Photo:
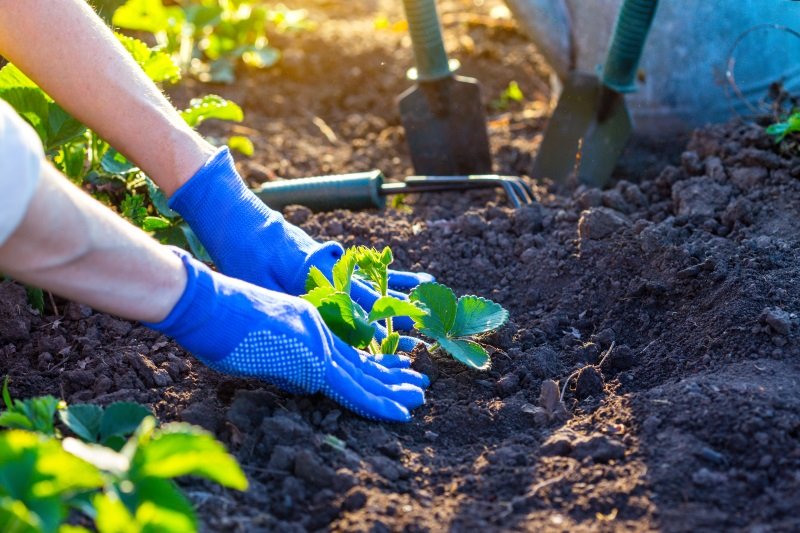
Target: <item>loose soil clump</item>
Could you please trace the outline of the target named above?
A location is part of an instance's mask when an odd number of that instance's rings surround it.
[[[800,157],[781,154],[759,126],[731,122],[695,132],[681,156],[649,167],[603,191],[580,187],[567,191],[531,182],[540,203],[513,211],[501,194],[487,191],[409,198],[402,207],[379,212],[314,214],[302,207],[287,208],[286,217],[316,237],[353,245],[392,246],[398,267],[429,272],[461,294],[472,293],[493,299],[511,311],[511,323],[485,340],[494,361],[490,372],[476,373],[435,353],[414,352],[415,366],[433,378],[427,401],[407,426],[364,421],[321,397],[294,397],[257,381],[232,378],[210,371],[160,334],[73,303],[57,301],[60,314],[31,312],[22,288],[11,282],[0,283],[0,374],[9,374],[15,396],[53,394],[72,402],[140,401],[152,406],[162,420],[183,420],[204,426],[222,438],[240,460],[252,484],[242,495],[194,479],[183,482],[208,531],[264,531],[735,530],[790,531],[800,529],[800,288]],[[406,86],[401,72],[411,59],[399,33],[375,32],[353,44],[350,24],[369,26],[375,12],[320,2],[315,11],[328,17],[317,32],[286,39],[284,66],[273,72],[246,76],[225,95],[242,101],[260,153],[240,168],[253,184],[276,178],[381,168],[394,177],[411,172],[392,97]],[[543,124],[536,106],[549,99],[545,68],[510,21],[489,17],[492,2],[467,16],[458,1],[442,4],[451,49],[484,84],[487,102],[515,77],[533,103],[493,115],[493,148],[499,173],[528,174]],[[330,127],[328,139],[314,116]]]

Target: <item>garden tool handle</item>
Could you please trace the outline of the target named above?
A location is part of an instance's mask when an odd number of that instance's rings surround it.
[[[625,0],[616,23],[607,58],[602,74],[602,79],[605,86],[619,93],[627,93],[636,91],[635,80],[644,45],[656,11],[658,0]]]
[[[444,46],[441,28],[436,8],[435,0],[403,0],[404,6],[416,62],[416,80],[421,81],[432,81],[452,76],[452,70]]]
[[[335,209],[349,209],[354,210],[372,208],[381,208],[385,206],[385,199],[380,193],[384,178],[383,174],[378,170],[368,172],[349,174],[302,178],[264,184],[252,191],[267,205],[274,210],[281,210],[286,206],[296,204],[305,206],[314,211],[327,211]]]

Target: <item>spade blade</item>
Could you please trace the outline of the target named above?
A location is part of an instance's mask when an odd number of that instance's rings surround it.
[[[602,187],[607,184],[620,157],[631,135],[633,127],[631,118],[625,102],[624,95],[608,90],[605,96],[601,98],[600,114],[592,121],[588,130],[583,138],[578,158],[578,170],[577,174],[579,181],[585,184],[597,187]]]
[[[443,79],[420,82],[400,95],[398,99],[402,122],[406,135],[415,172],[421,175],[462,175],[491,173],[492,167],[486,123],[478,81],[472,78],[457,76],[450,76]]]

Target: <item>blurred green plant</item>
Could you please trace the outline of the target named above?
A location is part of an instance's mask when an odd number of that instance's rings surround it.
[[[152,33],[161,49],[175,59],[184,73],[188,73],[203,81],[231,83],[235,80],[236,67],[241,64],[254,68],[269,68],[280,60],[280,52],[269,44],[267,33],[268,24],[282,32],[312,29],[315,25],[307,19],[307,10],[292,10],[281,4],[273,7],[249,0],[189,0],[179,1],[174,5],[166,5],[160,0],[128,0],[115,11],[111,21],[114,26],[122,29]]]
[[[776,143],[781,143],[788,136],[795,134],[800,133],[800,110],[794,112],[781,121],[775,123],[766,128],[766,133],[774,137]]]
[[[493,100],[491,104],[493,108],[499,111],[504,111],[510,108],[513,103],[518,103],[523,102],[525,98],[518,83],[512,80],[506,88],[501,93],[499,99]]]
[[[63,524],[72,509],[92,521],[98,533],[198,531],[196,512],[172,479],[185,475],[198,476],[237,490],[245,490],[248,482],[237,462],[213,436],[202,429],[184,423],[171,423],[158,427],[156,420],[144,406],[131,403],[117,403],[104,408],[88,404],[70,406],[50,396],[22,400],[11,400],[6,382],[3,388],[3,399],[8,409],[0,414],[0,425],[11,429],[0,432],[0,531],[27,533],[89,533],[85,527]],[[63,437],[53,423],[56,411],[66,427],[79,438]]]

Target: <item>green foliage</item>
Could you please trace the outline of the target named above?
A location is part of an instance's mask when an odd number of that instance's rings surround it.
[[[52,396],[46,396],[24,400],[11,400],[8,388],[8,380],[6,376],[2,389],[2,395],[6,410],[0,413],[0,427],[28,430],[50,435],[55,435],[54,416],[57,410],[64,405]]]
[[[349,344],[360,349],[368,348],[373,353],[391,354],[397,352],[400,336],[392,328],[392,317],[409,316],[415,321],[415,329],[435,340],[438,346],[466,365],[478,369],[487,369],[490,363],[489,354],[473,338],[500,328],[508,320],[508,312],[496,303],[477,296],[464,296],[458,299],[452,290],[438,283],[423,283],[413,290],[408,301],[388,296],[388,267],[393,261],[392,251],[387,247],[380,251],[362,246],[348,249],[334,266],[331,283],[318,268],[311,268],[306,284],[307,294],[302,297],[317,307],[324,321],[336,335]],[[368,314],[349,297],[353,274],[371,283],[380,296]],[[385,319],[387,336],[379,345],[373,337],[375,331],[370,324]]]
[[[206,251],[187,224],[169,208],[163,194],[143,172],[92,131],[70,116],[31,80],[11,63],[0,69],[0,97],[6,100],[36,131],[55,166],[74,182],[90,192],[99,200],[117,209],[124,217],[162,242],[189,249],[199,259],[211,262]],[[169,54],[157,49],[148,48],[146,44],[133,38],[116,34],[121,43],[150,78],[155,82],[174,83],[180,79],[180,70]],[[239,105],[214,95],[192,100],[189,108],[179,113],[192,128],[207,120],[242,121],[243,113]],[[234,144],[240,151],[252,154],[253,148],[248,138],[237,136]],[[32,304],[38,307],[38,300],[33,299]],[[165,8],[169,14],[175,8]]]
[[[197,519],[193,508],[174,482],[174,478],[187,475],[198,476],[236,490],[245,490],[248,482],[237,462],[211,434],[199,428],[183,423],[166,424],[159,429],[149,410],[138,404],[117,402],[104,409],[93,405],[67,406],[51,397],[12,401],[5,385],[2,398],[10,409],[2,414],[14,413],[20,417],[5,417],[7,427],[26,427],[0,432],[0,531],[43,533],[66,533],[87,532],[84,528],[62,524],[71,509],[84,513],[101,533],[115,533],[177,531],[197,532]],[[59,433],[53,429],[53,416],[57,408],[61,422],[80,438],[67,437],[61,440]]]
[[[29,305],[33,308],[39,311],[40,315],[44,313],[45,304],[44,301],[44,291],[40,288],[29,286],[25,287]]]
[[[505,111],[514,103],[519,103],[524,101],[525,97],[516,81],[511,81],[507,87],[501,92],[499,99],[493,100],[492,105],[497,111]]]
[[[113,14],[112,21],[114,26],[124,29],[151,33],[164,51],[176,59],[182,70],[204,81],[231,83],[235,80],[235,68],[240,64],[259,69],[271,67],[280,60],[280,52],[268,44],[267,27],[269,23],[278,31],[296,31],[314,28],[308,20],[306,10],[291,10],[283,6],[271,8],[259,2],[243,0],[195,0],[167,6],[160,0],[129,0]]]
[[[789,135],[800,133],[800,111],[796,111],[784,120],[771,125],[766,130],[767,133],[775,138],[776,143],[780,143]]]
[[[410,294],[410,300],[427,309],[427,314],[415,320],[415,329],[432,338],[446,351],[459,361],[472,368],[485,369],[489,367],[490,362],[488,354],[484,348],[470,337],[490,332],[503,326],[508,318],[508,312],[499,305],[482,297],[469,295],[457,299],[452,290],[438,283],[429,282],[418,285]]]

